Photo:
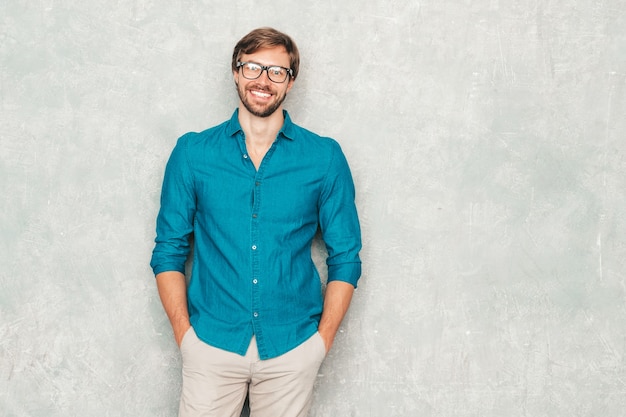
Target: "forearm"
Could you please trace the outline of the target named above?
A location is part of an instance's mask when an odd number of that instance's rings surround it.
[[[190,326],[187,304],[187,294],[186,283],[184,274],[174,271],[158,273],[156,277],[158,292],[165,311],[170,321],[176,342],[180,346],[183,336]]]
[[[327,352],[329,351],[333,343],[335,336],[344,317],[348,310],[354,290],[354,286],[350,283],[339,281],[333,281],[327,284],[325,295],[322,316],[318,328],[320,334],[324,340]]]

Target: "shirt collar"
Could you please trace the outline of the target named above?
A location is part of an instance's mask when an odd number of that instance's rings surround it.
[[[295,126],[286,110],[283,110],[284,121],[283,125],[278,134],[278,135],[290,140],[294,140],[296,135]],[[233,114],[229,122],[228,128],[228,132],[231,137],[241,131],[242,133],[242,129],[240,124],[238,118],[239,109],[236,109]]]

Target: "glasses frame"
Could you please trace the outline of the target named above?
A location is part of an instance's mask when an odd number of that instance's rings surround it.
[[[275,83],[284,83],[289,77],[293,77],[293,71],[292,69],[276,65],[265,66],[255,62],[248,61],[246,62],[237,62],[236,67],[238,70],[247,64],[253,64],[258,66],[262,69],[257,77],[251,78],[244,75],[243,70],[241,72],[242,76],[247,79],[252,80],[258,79],[262,74],[265,70],[269,80]],[[288,73],[284,80],[280,81],[276,81],[271,78],[269,71],[272,68],[279,68],[284,70]]]

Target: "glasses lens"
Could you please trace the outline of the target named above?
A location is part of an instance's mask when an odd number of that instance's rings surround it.
[[[252,63],[245,63],[242,67],[243,76],[246,78],[250,79],[254,79],[258,78],[261,74],[262,70],[262,68],[260,65]]]
[[[269,77],[271,81],[279,83],[284,82],[287,76],[287,72],[284,68],[277,66],[273,66],[275,67],[270,67],[267,69],[268,77]]]

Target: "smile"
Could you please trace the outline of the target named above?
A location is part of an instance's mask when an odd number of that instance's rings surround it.
[[[254,90],[251,90],[250,93],[255,96],[261,98],[267,98],[271,97],[271,94],[258,91]]]

